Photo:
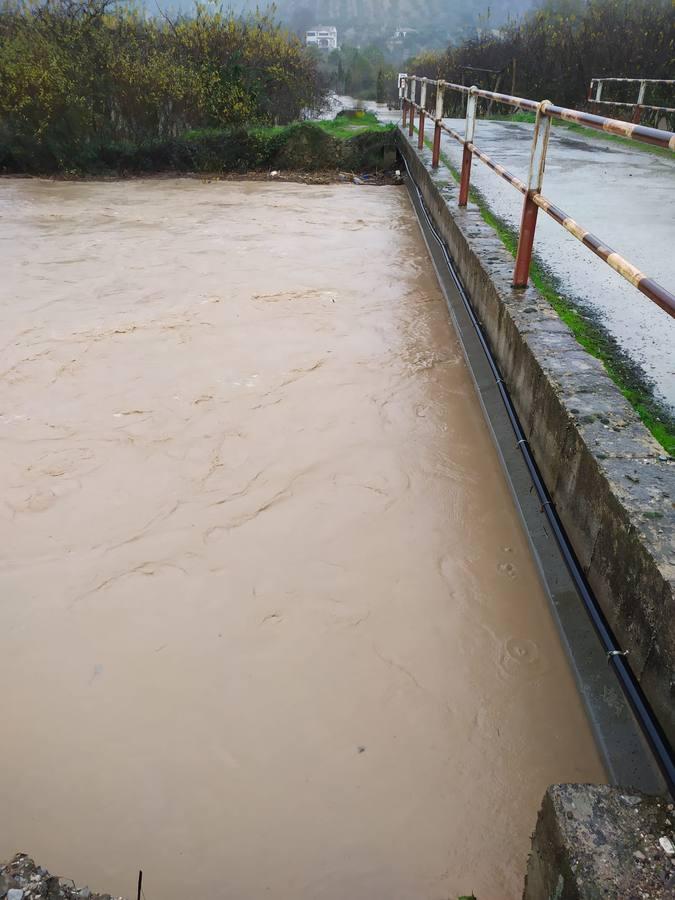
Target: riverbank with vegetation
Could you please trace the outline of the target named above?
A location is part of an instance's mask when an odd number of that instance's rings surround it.
[[[230,154],[254,152],[266,158],[283,139],[260,138],[255,128],[289,124],[300,118],[304,110],[320,107],[326,97],[316,61],[296,37],[279,26],[270,14],[257,14],[246,18],[197,4],[192,15],[148,17],[130,3],[107,0],[3,0],[0,11],[0,165],[10,171],[57,172],[132,164],[142,169],[148,165],[200,167],[217,146],[227,157],[226,165],[236,164]],[[239,143],[223,135],[244,135],[248,136],[238,151],[232,149]]]
[[[382,126],[371,114],[343,113],[334,120],[315,122],[298,122],[283,126],[258,126],[191,130],[173,138],[88,143],[72,151],[67,159],[27,152],[16,153],[12,147],[0,144],[0,172],[6,174],[54,175],[66,177],[174,173],[239,174],[280,170],[286,172],[344,171],[377,173],[393,168],[396,156],[394,126]]]
[[[198,173],[240,173],[278,169],[304,171],[336,170],[377,172],[394,161],[394,135],[371,114],[340,115],[333,121],[303,122],[308,110],[320,109],[326,100],[325,82],[315,55],[274,21],[273,15],[259,13],[247,18],[198,5],[189,16],[148,18],[124,0],[85,0],[77,5],[69,0],[6,0],[0,6],[0,160],[0,173],[74,176],[173,172]]]

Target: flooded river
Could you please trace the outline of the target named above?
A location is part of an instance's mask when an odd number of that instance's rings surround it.
[[[48,868],[98,890],[134,896],[137,870],[143,868],[146,900],[183,900],[186,896],[238,900],[442,900],[473,891],[480,900],[519,898],[530,834],[547,783],[603,779],[603,773],[532,559],[404,189],[217,183],[173,179],[102,183],[0,182],[2,381],[0,400],[1,553],[0,666],[2,720],[0,858],[23,849]]]

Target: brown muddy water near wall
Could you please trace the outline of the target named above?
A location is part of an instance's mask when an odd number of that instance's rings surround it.
[[[0,857],[25,849],[47,867],[96,889],[135,896],[136,872],[143,867],[147,900],[209,898],[303,900],[443,900],[473,890],[481,900],[518,897],[540,796],[549,782],[603,780],[603,772],[526,543],[404,189],[204,183],[177,179],[102,183],[0,182],[2,292],[0,677],[1,681]]]

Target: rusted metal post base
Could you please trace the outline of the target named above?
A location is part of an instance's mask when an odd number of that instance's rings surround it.
[[[542,190],[551,123],[551,119],[546,116],[546,110],[551,104],[549,100],[544,100],[538,106],[533,137],[526,194],[523,207],[517,254],[512,286],[523,289],[528,283],[538,212],[538,207],[532,198]]]
[[[441,137],[441,127],[440,122],[437,121],[435,125],[432,156],[432,168],[438,168],[440,159]]]
[[[408,106],[407,100],[404,99],[402,102],[402,127],[405,128],[407,124],[407,120]]]
[[[632,118],[632,124],[640,124],[642,116],[642,110],[641,106],[637,105],[634,110]]]
[[[418,132],[419,133],[418,140],[418,149],[422,150],[424,147],[424,141],[425,119],[426,118],[424,110],[421,110],[419,115]]]
[[[472,153],[468,146],[464,145],[463,150],[462,165],[460,182],[459,203],[459,207],[466,207],[469,199],[470,182],[472,159]]]
[[[532,191],[526,196],[523,207],[518,247],[513,282],[513,286],[517,288],[525,288],[528,283],[538,211],[538,208],[532,199]]]
[[[409,110],[409,136],[412,137],[414,133],[414,128],[415,108],[411,102]]]
[[[460,183],[459,204],[460,207],[466,207],[469,199],[470,181],[472,161],[472,153],[470,147],[473,143],[476,124],[477,105],[476,86],[472,86],[467,97],[466,120]]]

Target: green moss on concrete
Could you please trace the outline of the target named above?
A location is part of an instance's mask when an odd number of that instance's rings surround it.
[[[547,269],[542,262],[534,257],[530,271],[531,281],[571,330],[579,344],[588,352],[602,362],[607,373],[634,408],[647,428],[670,455],[675,455],[675,420],[654,397],[652,388],[640,369],[619,346],[616,340],[599,321],[596,313],[574,303],[560,292],[557,279]],[[480,208],[482,217],[498,234],[504,245],[515,258],[518,244],[518,234],[499,217],[490,211],[484,199],[478,196],[478,192],[473,192],[472,198]]]
[[[601,361],[607,373],[636,411],[643,423],[669,455],[675,456],[675,418],[666,407],[655,398],[652,386],[638,365],[634,363],[620,347],[615,339],[600,321],[596,312],[582,306],[561,292],[558,280],[535,255],[532,262],[530,273],[532,283],[568,326],[581,346],[593,356]],[[472,188],[470,196],[479,209],[483,220],[495,230],[507,250],[515,259],[518,243],[518,234],[513,228],[491,210],[483,194],[477,188]],[[455,181],[459,183],[460,173],[445,154],[440,155]],[[431,150],[431,141],[424,141]]]

